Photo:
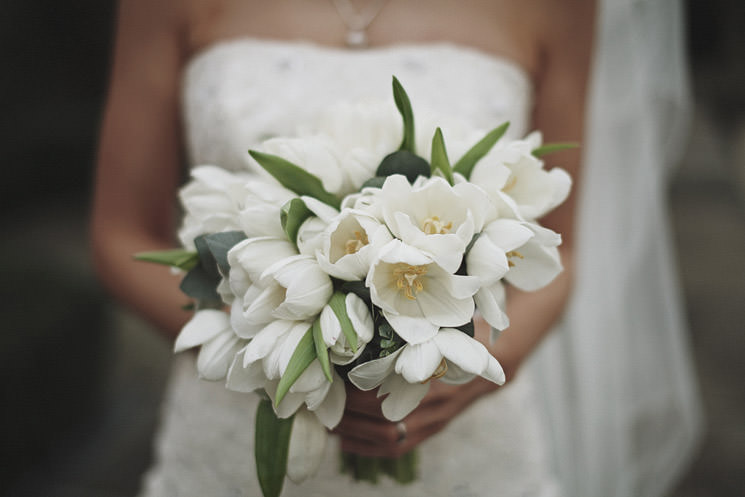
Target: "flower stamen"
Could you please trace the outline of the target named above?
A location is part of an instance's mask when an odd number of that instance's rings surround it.
[[[423,222],[422,229],[424,233],[429,235],[434,234],[445,234],[449,233],[452,228],[452,222],[449,222],[446,224],[441,221],[437,215],[432,217],[428,218]]]
[[[513,189],[517,181],[517,177],[513,174],[511,174],[508,180],[505,185],[502,189],[503,192],[507,193],[512,189]]]
[[[393,271],[393,275],[396,279],[396,288],[403,291],[407,299],[412,300],[416,300],[416,295],[424,289],[423,283],[420,278],[427,273],[427,265],[413,266],[401,263],[397,265]]]
[[[428,382],[434,379],[438,379],[442,377],[447,373],[448,367],[447,362],[443,356],[440,363],[436,369],[431,376],[427,379],[421,382],[423,384]]]
[[[354,239],[350,239],[346,241],[345,246],[345,250],[346,254],[353,254],[359,251],[363,247],[369,243],[366,233],[359,231],[354,231]]]
[[[520,259],[524,259],[524,257],[520,252],[516,251],[510,251],[506,253],[507,259],[508,257],[508,267],[514,267],[515,263],[510,260],[509,259],[515,257]]]

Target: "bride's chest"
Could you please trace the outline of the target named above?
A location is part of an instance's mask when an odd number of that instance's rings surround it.
[[[244,38],[211,46],[196,56],[187,67],[184,76],[183,101],[187,147],[192,163],[212,163],[232,169],[243,166],[247,149],[263,139],[273,136],[294,134],[297,128],[312,123],[322,110],[339,101],[391,100],[391,77],[395,75],[401,81],[411,98],[415,114],[420,111],[467,121],[473,126],[488,129],[509,119],[513,134],[523,134],[527,129],[531,100],[531,85],[524,71],[512,63],[471,49],[445,44],[401,45],[360,52],[353,52],[298,42],[275,42]]]

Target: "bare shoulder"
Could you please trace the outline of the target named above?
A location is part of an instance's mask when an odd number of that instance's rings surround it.
[[[526,3],[535,3],[540,8],[536,8],[537,16],[536,21],[543,38],[544,44],[554,44],[558,42],[562,46],[591,45],[594,31],[596,0],[535,0]]]

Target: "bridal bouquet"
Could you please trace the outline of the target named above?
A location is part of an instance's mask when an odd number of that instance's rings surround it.
[[[530,292],[547,284],[562,270],[557,249],[561,236],[534,221],[567,197],[571,178],[561,169],[544,170],[540,156],[550,150],[535,133],[522,140],[503,140],[507,123],[485,134],[461,130],[452,142],[459,160],[451,162],[440,127],[428,143],[416,140],[413,112],[406,92],[394,77],[394,100],[402,119],[380,106],[344,107],[329,115],[314,134],[291,138],[271,138],[249,154],[267,175],[234,174],[209,165],[196,168],[180,195],[186,213],[180,233],[183,249],[139,254],[138,259],[168,264],[186,272],[180,288],[196,301],[195,314],[176,339],[175,352],[200,346],[196,368],[205,380],[225,380],[227,389],[263,395],[256,417],[255,456],[259,480],[265,497],[280,495],[285,475],[297,482],[313,474],[320,463],[328,432],[343,418],[346,381],[362,390],[378,389],[383,414],[392,421],[401,420],[419,404],[433,379],[460,385],[479,375],[499,385],[506,379],[499,363],[473,335],[476,309],[494,330],[506,329],[505,283]],[[407,459],[408,471],[395,470],[401,481],[413,478],[413,460]]]

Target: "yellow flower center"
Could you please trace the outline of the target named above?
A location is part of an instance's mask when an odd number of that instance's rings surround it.
[[[447,363],[443,356],[440,363],[436,369],[431,376],[427,379],[421,382],[423,384],[428,382],[434,379],[438,379],[444,376],[447,372],[448,368]]]
[[[347,240],[345,244],[345,248],[346,254],[353,254],[359,251],[363,247],[369,243],[366,233],[359,231],[354,231],[354,238]]]
[[[423,265],[419,266],[413,266],[401,263],[396,265],[393,271],[393,275],[396,279],[396,286],[398,290],[402,290],[407,298],[414,301],[416,299],[416,295],[424,289],[423,283],[420,278],[427,273],[427,266]]]
[[[513,258],[515,257],[520,259],[524,259],[524,257],[520,252],[516,251],[510,251],[506,253],[507,258],[508,258],[508,267],[514,267],[515,263],[510,260],[509,259]]]
[[[434,216],[426,219],[423,223],[422,227],[422,231],[426,234],[447,234],[452,228],[452,222],[449,222],[446,224],[441,221],[438,216]]]
[[[514,188],[515,185],[517,181],[517,177],[513,174],[511,174],[502,190],[503,192],[507,193]]]

